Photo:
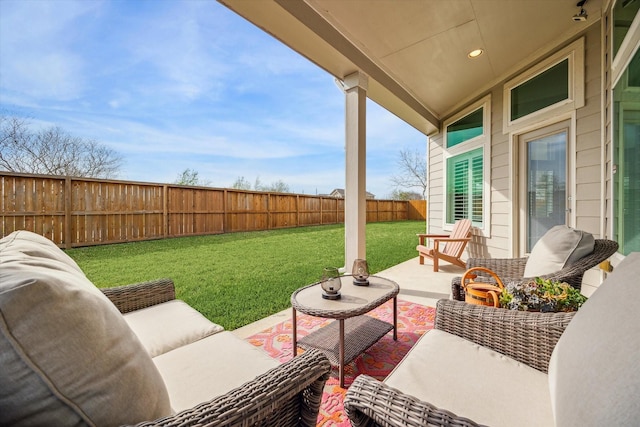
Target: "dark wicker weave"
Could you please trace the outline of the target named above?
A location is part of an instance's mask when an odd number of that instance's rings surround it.
[[[344,403],[345,411],[353,427],[418,427],[433,426],[470,427],[479,425],[466,418],[459,417],[448,411],[440,409],[426,402],[421,401],[381,382],[367,375],[359,375],[354,381],[347,391]]]
[[[141,426],[232,426],[236,427],[255,426],[315,426],[321,402],[323,388],[330,374],[331,366],[325,355],[316,350],[309,350],[297,357],[261,375],[224,395],[169,417],[137,424]],[[160,280],[102,290],[123,313],[150,306],[175,299],[174,283],[169,278]]]
[[[561,335],[575,313],[538,313],[515,311],[465,303],[459,301],[441,300],[437,302],[435,328],[463,337],[483,346],[497,351],[546,373],[552,351]],[[346,413],[354,427],[367,426],[412,426],[419,427],[428,425],[467,426],[477,426],[474,422],[407,395],[382,383],[371,377],[360,375],[352,384],[346,394],[344,405]]]
[[[169,417],[138,424],[138,426],[173,426],[177,427],[202,426],[220,427],[225,426],[243,427],[256,426],[305,426],[312,427],[316,425],[323,389],[331,368],[329,362],[320,351],[310,350],[302,354],[231,391],[215,399]]]
[[[131,285],[108,288],[102,288],[101,290],[114,304],[123,314],[165,302],[175,299],[175,289],[173,281],[165,278]]]
[[[618,248],[617,242],[611,240],[601,239],[595,239],[594,251],[591,254],[584,257],[572,265],[554,273],[542,276],[543,279],[550,279],[565,282],[577,289],[581,289],[582,279],[585,272],[608,258],[616,252]],[[527,257],[506,259],[496,258],[472,258],[468,259],[466,265],[467,269],[474,267],[485,267],[496,273],[501,279],[505,285],[509,282],[521,282],[532,281],[534,277],[524,278],[524,273]],[[461,277],[456,277],[452,279],[451,287],[453,300],[464,301],[465,297],[464,290],[461,285]]]
[[[469,304],[460,301],[440,300],[437,304],[435,328],[464,338],[508,356],[541,371],[546,373],[552,351],[560,337],[576,312],[544,313],[519,311]]]

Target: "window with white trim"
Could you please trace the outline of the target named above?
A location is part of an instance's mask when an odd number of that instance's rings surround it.
[[[444,143],[444,196],[444,227],[448,228],[458,220],[466,218],[470,219],[475,227],[485,228],[488,215],[487,179],[490,133],[490,97],[489,95],[445,122]]]
[[[510,91],[510,103],[511,107],[510,120],[514,121],[535,112],[562,102],[569,99],[569,59],[566,58],[528,80],[514,87]]]
[[[503,130],[505,134],[517,131],[539,122],[553,118],[562,113],[567,113],[584,106],[584,87],[585,83],[584,70],[584,39],[580,38],[574,42],[504,84],[503,93],[504,104],[503,111]]]

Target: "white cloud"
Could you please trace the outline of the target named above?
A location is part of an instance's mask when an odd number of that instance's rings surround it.
[[[344,187],[344,96],[335,86],[330,75],[216,2],[186,1],[86,1],[0,0],[0,109],[31,117],[36,125],[58,125],[73,134],[103,142],[124,155],[126,162],[121,178],[155,182],[171,182],[186,168],[198,170],[201,177],[220,187],[230,185],[241,175],[251,182],[257,177],[266,184],[282,179],[294,192],[321,193]],[[368,190],[380,197],[390,193],[387,183],[394,170],[395,155],[404,146],[424,148],[426,137],[369,101],[367,121]]]
[[[22,94],[34,98],[42,98],[56,100],[65,100],[76,99],[82,94],[85,87],[84,74],[84,62],[81,56],[73,51],[73,36],[78,20],[100,8],[102,2],[80,2],[58,1],[52,2],[28,0],[24,1],[3,0],[0,4],[0,63],[2,63],[2,77],[0,81],[0,89],[16,94]]]
[[[130,53],[135,59],[138,66],[143,65],[150,73],[157,73],[157,82],[154,86],[154,91],[160,90],[166,96],[177,97],[176,101],[189,101],[221,88],[218,82],[223,75],[229,72],[228,66],[224,62],[222,58],[215,57],[211,50],[207,48],[205,37],[200,23],[191,17],[179,14],[169,18],[156,18],[147,23],[144,27],[136,30],[128,35],[128,40],[134,40],[127,47]],[[172,3],[178,7],[186,3]],[[151,82],[143,81],[146,86]],[[193,2],[186,2],[187,6]]]

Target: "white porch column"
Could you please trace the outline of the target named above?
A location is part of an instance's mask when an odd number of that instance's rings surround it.
[[[354,259],[366,257],[366,94],[368,82],[368,77],[359,71],[346,77],[343,83],[345,94],[345,146],[346,152],[345,197],[345,271],[350,273]]]

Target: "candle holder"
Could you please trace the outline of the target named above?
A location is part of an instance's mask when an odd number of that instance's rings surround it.
[[[369,282],[368,278],[370,274],[369,273],[368,265],[366,260],[362,259],[355,259],[352,270],[353,280],[353,284],[357,286],[368,286]]]
[[[333,267],[327,267],[323,269],[323,273],[321,281],[322,295],[324,299],[336,300],[341,298],[340,290],[341,288],[341,283],[340,274],[338,269]]]

